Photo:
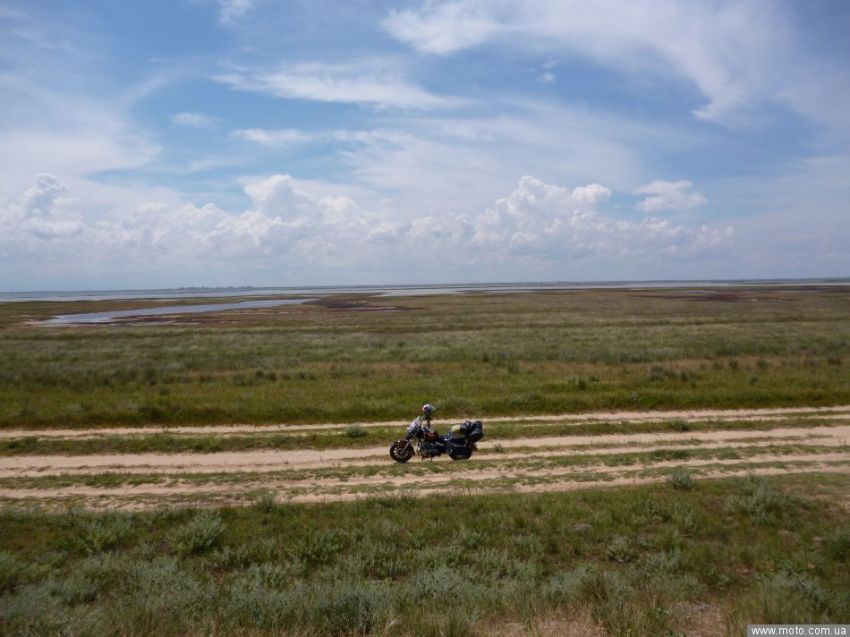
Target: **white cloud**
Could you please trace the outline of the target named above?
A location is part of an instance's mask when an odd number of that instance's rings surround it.
[[[233,131],[231,135],[233,138],[256,143],[264,146],[277,147],[285,147],[303,143],[315,138],[309,134],[297,129],[255,129],[241,129]]]
[[[214,128],[220,121],[218,118],[202,113],[192,112],[182,112],[172,115],[171,121],[178,125],[202,129]]]
[[[254,0],[218,0],[219,10],[219,21],[223,24],[228,24],[232,23],[241,17],[253,8]]]
[[[392,11],[382,24],[385,29],[400,41],[409,43],[420,51],[438,54],[446,54],[478,44],[508,31],[509,28],[487,4],[479,1],[461,2],[428,3],[422,12],[411,10]]]
[[[595,206],[610,199],[611,193],[610,189],[597,183],[593,183],[585,186],[575,188],[572,193],[571,197],[574,202],[581,204],[585,204],[591,206]]]
[[[363,59],[345,63],[329,64],[312,62],[285,65],[273,70],[240,70],[215,76],[215,80],[237,90],[258,92],[286,99],[298,99],[327,102],[353,103],[375,107],[411,110],[427,110],[462,105],[462,100],[435,95],[407,80],[403,72],[395,64],[373,59]]]
[[[658,173],[646,169],[667,152],[701,148],[704,142],[696,136],[663,124],[646,125],[601,112],[534,102],[513,102],[504,109],[511,114],[467,116],[463,115],[384,118],[382,122],[393,127],[341,133],[335,137],[337,153],[349,167],[352,183],[362,184],[393,197],[395,207],[406,218],[411,214],[438,214],[448,209],[481,210],[492,201],[494,192],[504,192],[515,186],[517,175],[530,173],[550,182],[586,183],[599,181],[614,189],[629,190],[648,181]]]
[[[472,244],[490,249],[507,246],[509,251],[555,261],[589,257],[619,258],[626,257],[655,258],[660,256],[673,257],[692,257],[724,245],[733,233],[731,227],[717,228],[706,226],[691,228],[655,218],[634,222],[605,215],[596,206],[609,198],[611,191],[598,183],[572,189],[546,184],[534,177],[522,177],[515,191],[473,220],[474,237]]]
[[[777,101],[808,117],[847,131],[846,117],[838,115],[836,94],[850,94],[850,76],[845,69],[817,62],[798,38],[789,17],[773,3],[762,0],[747,2],[679,2],[675,0],[600,0],[590,3],[579,0],[453,0],[442,2],[429,0],[417,8],[391,11],[381,24],[391,36],[421,52],[443,55],[496,41],[507,46],[544,53],[559,52],[575,53],[621,71],[630,78],[636,74],[681,77],[692,83],[708,101],[693,111],[700,118],[723,121],[763,102]]]
[[[678,181],[674,182],[657,180],[635,190],[635,193],[649,195],[637,204],[637,208],[646,213],[651,213],[672,210],[689,210],[704,205],[708,200],[702,195],[692,189],[693,185],[690,181]]]
[[[611,196],[611,190],[597,183],[570,189],[524,176],[513,192],[479,214],[423,214],[402,222],[386,211],[367,210],[351,197],[308,193],[288,175],[275,175],[247,182],[244,188],[251,205],[241,213],[232,213],[212,204],[198,205],[187,203],[176,206],[154,202],[138,205],[116,217],[80,221],[75,212],[86,205],[69,197],[66,188],[52,176],[42,175],[10,205],[0,208],[0,266],[7,255],[44,254],[54,263],[65,263],[69,271],[106,271],[118,277],[132,277],[139,271],[178,269],[191,275],[215,279],[222,272],[312,268],[329,274],[340,268],[388,272],[408,281],[428,269],[444,267],[442,260],[424,264],[409,257],[418,253],[450,255],[451,266],[469,272],[482,268],[532,262],[556,269],[590,258],[616,261],[624,257],[691,259],[724,247],[731,237],[731,229],[704,226],[691,228],[652,218],[634,222],[606,215],[597,208]]]
[[[83,231],[83,226],[67,208],[74,201],[68,197],[66,187],[52,175],[42,174],[37,176],[33,185],[28,188],[13,202],[0,211],[0,234],[6,234],[6,241],[14,241],[28,237],[38,240],[47,240],[73,237]]]

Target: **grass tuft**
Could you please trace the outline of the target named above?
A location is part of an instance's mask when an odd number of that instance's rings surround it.
[[[367,430],[357,423],[349,425],[345,428],[345,436],[349,438],[361,438],[367,436]]]
[[[677,467],[670,472],[667,479],[669,484],[676,490],[693,490],[696,484],[690,472],[686,469],[681,467]]]
[[[225,531],[225,526],[218,513],[211,511],[202,511],[182,526],[175,530],[170,539],[170,544],[172,548],[178,555],[185,556],[204,553],[218,545]]]

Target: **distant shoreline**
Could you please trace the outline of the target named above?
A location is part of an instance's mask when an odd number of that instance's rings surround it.
[[[254,287],[249,286],[229,287],[192,287],[110,290],[28,291],[0,292],[0,302],[108,300],[132,299],[224,297],[267,295],[319,295],[353,293],[370,293],[393,296],[459,292],[590,289],[629,289],[662,288],[819,285],[850,285],[850,277],[831,278],[779,279],[715,279],[693,280],[624,280],[573,282],[569,281],[541,282],[501,282],[489,283],[366,285]]]

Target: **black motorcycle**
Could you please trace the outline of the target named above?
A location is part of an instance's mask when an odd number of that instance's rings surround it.
[[[396,441],[390,446],[389,455],[396,462],[405,463],[415,455],[430,459],[447,453],[452,460],[469,459],[473,452],[477,450],[476,443],[483,438],[483,425],[481,421],[472,421],[468,420],[461,424],[453,426],[449,434],[441,436],[426,423],[421,422],[417,419],[406,430],[405,438]]]

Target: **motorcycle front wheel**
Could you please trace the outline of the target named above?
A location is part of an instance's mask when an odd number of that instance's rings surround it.
[[[413,444],[406,440],[398,440],[392,444],[389,449],[389,455],[395,462],[404,463],[411,459],[414,454]]]

